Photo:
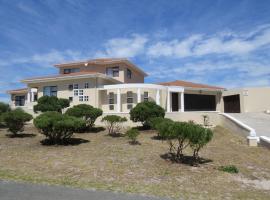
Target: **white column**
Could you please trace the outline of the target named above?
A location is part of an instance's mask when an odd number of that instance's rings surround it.
[[[36,93],[32,92],[31,93],[31,102],[34,102],[34,94]]]
[[[140,103],[141,101],[141,89],[139,87],[137,90],[137,103]]]
[[[119,112],[120,114],[121,110],[121,96],[120,89],[117,89],[117,112]]]
[[[181,92],[181,112],[184,112],[184,92]]]
[[[159,88],[156,92],[156,104],[159,105],[160,105],[160,92]]]
[[[30,103],[31,101],[31,89],[29,87],[27,95],[27,102]]]
[[[181,92],[179,92],[178,95],[178,112],[182,112],[181,103]]]
[[[168,89],[167,96],[167,112],[171,112],[171,94],[169,90]]]

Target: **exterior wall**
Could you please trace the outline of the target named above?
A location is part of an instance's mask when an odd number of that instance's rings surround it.
[[[250,88],[234,89],[226,91],[223,92],[223,96],[235,95],[239,94],[240,98],[240,109],[242,113],[247,112],[263,112],[270,109],[270,88],[268,87],[262,87],[258,88]],[[224,103],[222,98],[222,111],[224,111]]]
[[[119,77],[112,77],[115,78],[115,79],[124,83],[143,83],[144,81],[144,76],[140,73],[131,68],[124,64],[116,64],[100,65],[88,64],[90,65],[86,66],[83,64],[78,65],[77,63],[77,65],[65,67],[61,67],[59,70],[59,73],[62,74],[64,73],[64,69],[77,68],[81,69],[79,70],[81,71],[98,72],[104,74],[106,74],[106,68],[110,67],[114,67],[119,66]],[[133,72],[132,73],[131,79],[127,78],[127,69],[129,69]]]
[[[216,99],[216,111],[223,111],[223,109],[224,105],[222,108],[223,103],[222,105],[222,94],[221,92],[213,91],[209,91],[195,90],[191,90],[185,89],[184,93],[187,94],[194,94],[209,95],[214,95]]]

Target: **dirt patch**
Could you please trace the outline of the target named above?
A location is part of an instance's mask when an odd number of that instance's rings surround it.
[[[269,150],[262,147],[247,147],[245,138],[229,132],[218,126],[214,131],[214,137],[208,146],[201,151],[201,157],[210,162],[201,163],[198,167],[173,162],[169,159],[162,158],[168,151],[168,146],[166,142],[155,139],[155,131],[142,131],[138,138],[140,145],[130,145],[129,140],[125,137],[112,138],[104,131],[93,133],[81,133],[73,135],[74,141],[86,141],[77,143],[74,145],[59,145],[47,146],[40,143],[45,138],[30,126],[25,128],[25,134],[35,134],[35,137],[10,138],[6,136],[7,132],[5,129],[0,130],[0,179],[9,179],[67,185],[84,188],[92,188],[137,193],[176,198],[191,199],[269,199],[270,192],[267,188],[270,178],[270,163],[265,156],[269,154]],[[240,170],[239,174],[231,174],[219,171],[218,166],[234,165]],[[258,186],[264,181],[264,185],[256,187],[250,180],[259,180]],[[188,149],[184,155],[189,156],[193,153]]]

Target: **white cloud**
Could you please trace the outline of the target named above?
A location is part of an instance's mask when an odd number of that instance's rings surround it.
[[[135,34],[128,38],[116,38],[108,40],[105,44],[105,50],[103,51],[99,51],[96,55],[95,57],[134,57],[144,52],[145,48],[145,45],[148,40],[146,36]]]

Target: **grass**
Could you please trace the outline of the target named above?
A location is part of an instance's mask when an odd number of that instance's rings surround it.
[[[218,168],[221,172],[222,171],[230,173],[239,173],[239,171],[237,167],[233,165],[230,165],[226,166],[221,166]]]
[[[58,146],[47,146],[40,143],[44,138],[42,135],[38,134],[35,128],[30,126],[25,129],[24,135],[31,134],[31,137],[21,137],[11,138],[6,136],[7,132],[4,128],[0,130],[0,179],[63,185],[82,188],[94,188],[102,190],[107,190],[154,195],[164,197],[192,199],[269,199],[270,191],[270,161],[264,156],[269,155],[269,150],[261,147],[247,147],[245,138],[231,133],[220,127],[215,128],[213,140],[202,150],[201,157],[210,161],[195,167],[185,164],[173,163],[162,156],[168,152],[168,143],[155,139],[155,131],[141,131],[138,140],[141,145],[130,145],[127,137],[120,137],[116,138],[108,136],[105,131],[94,133],[83,133],[75,134],[74,139],[88,141],[74,145]],[[235,165],[239,170],[238,174],[225,173],[219,170],[219,166]],[[192,155],[192,151],[188,149],[185,155]]]

